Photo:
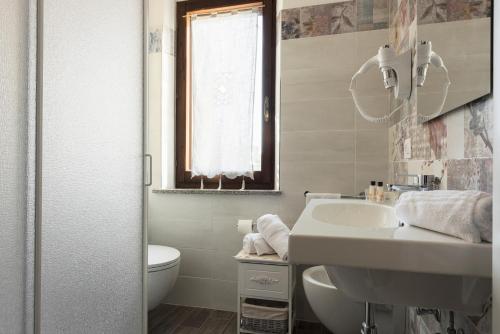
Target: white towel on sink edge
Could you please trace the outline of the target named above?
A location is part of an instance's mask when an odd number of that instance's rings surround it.
[[[282,260],[287,261],[288,259],[288,242],[290,230],[282,221],[279,216],[271,214],[266,214],[257,219],[257,229],[262,235],[266,241],[276,252]]]
[[[396,214],[399,219],[407,224],[420,227],[456,237],[474,243],[480,243],[482,239],[486,240],[491,239],[491,226],[492,222],[488,220],[488,214],[484,214],[484,210],[488,210],[488,206],[485,200],[492,195],[478,191],[438,190],[436,191],[412,192],[403,193],[400,197],[395,207]],[[488,239],[488,230],[490,230],[490,235]]]

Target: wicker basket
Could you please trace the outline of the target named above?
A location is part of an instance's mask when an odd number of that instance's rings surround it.
[[[264,333],[283,334],[288,332],[288,307],[286,303],[281,302],[252,299],[247,298],[241,307],[241,327],[247,330]]]

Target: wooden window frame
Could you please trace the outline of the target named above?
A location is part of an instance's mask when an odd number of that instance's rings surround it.
[[[177,3],[177,38],[176,45],[177,49],[176,62],[176,116],[175,155],[176,159],[175,174],[175,188],[200,189],[201,177],[197,176],[192,178],[187,166],[188,133],[187,129],[190,121],[187,109],[187,96],[188,92],[187,81],[190,69],[188,65],[187,38],[187,32],[186,15],[191,12],[240,5],[244,5],[258,2],[263,4],[263,104],[266,96],[269,102],[268,117],[262,117],[262,146],[261,171],[254,173],[254,180],[245,176],[245,190],[275,190],[275,104],[276,48],[276,0],[190,0]],[[222,189],[242,189],[242,176],[232,180],[222,176]],[[204,189],[217,189],[219,185],[219,177],[209,179],[203,177]]]

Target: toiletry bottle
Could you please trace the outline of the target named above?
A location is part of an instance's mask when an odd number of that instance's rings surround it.
[[[371,181],[370,184],[367,195],[367,200],[371,201],[375,201],[376,199],[376,181]]]
[[[380,203],[384,202],[385,200],[385,196],[384,191],[383,182],[379,182],[377,183],[376,192],[376,201]]]

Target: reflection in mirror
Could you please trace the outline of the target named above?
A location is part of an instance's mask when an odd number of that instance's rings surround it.
[[[490,93],[491,89],[491,21],[489,8],[476,8],[472,11],[448,6],[446,15],[442,14],[443,9],[439,7],[434,8],[419,3],[418,14],[418,37],[420,41],[417,46],[417,82],[418,114],[420,122],[425,122],[466,104]]]
[[[381,117],[377,117],[371,116],[367,109],[362,106],[360,102],[360,96],[357,91],[357,78],[365,74],[372,68],[378,68],[382,74],[384,88],[392,90],[395,99],[402,100],[409,98],[411,91],[411,50],[398,55],[393,48],[387,44],[379,47],[377,54],[366,61],[352,77],[349,90],[350,90],[357,110],[367,121],[374,123],[381,123],[388,122],[395,113],[403,106],[402,102],[396,107],[390,110],[389,113]]]
[[[419,115],[420,121],[426,121],[438,116],[442,113],[445,103],[446,103],[449,89],[451,83],[448,70],[441,57],[437,53],[432,50],[432,41],[421,41],[417,46],[417,70],[416,85],[417,89],[420,87],[424,87],[430,65],[431,65],[442,72],[440,80],[441,83],[440,96],[438,91],[433,102],[435,105],[435,111],[426,115]]]

